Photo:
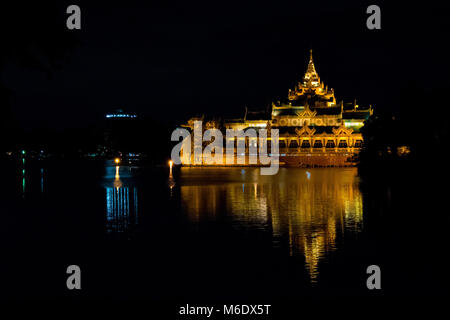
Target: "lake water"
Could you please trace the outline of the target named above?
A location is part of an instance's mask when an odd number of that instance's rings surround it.
[[[0,235],[3,258],[1,272],[7,275],[2,296],[32,297],[41,296],[55,297],[75,295],[65,289],[67,265],[78,264],[83,272],[83,291],[79,296],[94,297],[144,297],[181,301],[235,299],[293,299],[304,296],[361,295],[411,293],[439,294],[446,290],[445,281],[439,281],[439,271],[444,272],[442,263],[430,263],[425,256],[442,254],[446,244],[441,241],[436,245],[440,235],[431,240],[441,225],[430,231],[428,219],[421,219],[410,209],[421,207],[423,202],[405,206],[403,188],[387,185],[374,187],[366,186],[358,176],[356,168],[281,168],[276,176],[260,176],[258,168],[175,168],[171,176],[167,167],[150,167],[116,166],[109,162],[66,162],[62,163],[6,163],[0,191],[2,221]],[[373,293],[366,288],[366,267],[372,264],[378,264],[383,270],[383,293]],[[419,264],[418,268],[408,268],[414,260]],[[437,209],[428,205],[430,213]]]
[[[286,256],[295,256],[305,260],[304,266],[311,283],[317,283],[319,279],[319,264],[329,260],[330,255],[342,246],[345,237],[357,237],[363,226],[363,201],[356,169],[318,169],[282,168],[276,176],[261,176],[258,168],[235,169],[183,168],[180,173],[180,193],[182,206],[187,217],[194,223],[198,224],[204,221],[223,221],[242,234],[249,232],[259,232],[271,239],[273,249],[285,251]]]

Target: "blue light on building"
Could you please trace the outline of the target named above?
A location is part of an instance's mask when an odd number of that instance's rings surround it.
[[[106,118],[136,118],[137,116],[133,114],[108,114],[107,113]]]
[[[137,115],[133,113],[125,113],[121,108],[114,113],[110,113],[105,115],[106,118],[111,119],[117,118],[126,119],[130,119],[137,118]]]

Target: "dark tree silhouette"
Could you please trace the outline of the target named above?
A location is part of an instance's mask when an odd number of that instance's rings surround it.
[[[391,102],[397,106],[397,112],[376,113],[367,120],[362,130],[364,141],[364,146],[360,156],[360,172],[364,174],[373,174],[378,175],[383,172],[387,175],[394,176],[398,173],[404,173],[410,169],[427,167],[427,172],[430,172],[428,168],[439,169],[446,168],[448,164],[447,152],[450,146],[450,138],[449,134],[450,124],[450,113],[446,96],[447,88],[437,88],[433,90],[426,90],[411,82],[404,89],[399,91],[398,99]],[[407,146],[410,152],[407,156],[399,154],[398,147]]]

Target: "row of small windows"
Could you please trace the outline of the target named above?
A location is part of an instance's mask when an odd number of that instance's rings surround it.
[[[328,148],[334,148],[336,147],[335,142],[334,140],[328,140],[326,143],[325,147]],[[308,140],[303,140],[301,143],[301,148],[311,148],[310,141]],[[347,148],[348,146],[347,141],[345,140],[340,140],[338,144],[338,148]],[[323,144],[321,140],[316,140],[314,143],[313,148],[323,148]],[[298,144],[297,140],[291,140],[289,144],[289,148],[298,148]],[[362,141],[360,140],[356,140],[354,147],[360,148],[362,145]],[[279,145],[280,148],[286,148],[286,143],[284,140],[280,140]]]
[[[311,148],[310,141],[308,140],[302,140],[300,148]],[[334,140],[327,140],[325,148],[335,148],[336,146]],[[347,148],[348,145],[346,140],[339,140],[338,148]],[[289,143],[289,148],[298,148],[298,140],[291,140]],[[313,148],[323,148],[322,140],[315,140],[314,143]],[[279,140],[279,148],[281,149],[286,148],[286,140]],[[358,148],[362,148],[362,140],[356,140],[353,147]],[[258,147],[256,141],[251,141],[250,146]],[[267,145],[267,152],[271,152],[271,145],[269,142]],[[183,154],[183,150],[181,150],[180,155],[182,158]],[[211,153],[213,156],[215,153],[215,149]],[[245,143],[246,147],[249,147],[248,143]],[[236,143],[235,146],[236,148]]]
[[[258,143],[254,140],[245,140],[245,147],[257,147]],[[335,141],[330,139],[326,141],[325,148],[335,148],[336,146]],[[299,144],[298,140],[289,140],[289,148],[298,148]],[[346,148],[349,146],[346,140],[339,140],[337,148]],[[311,148],[310,140],[302,140],[300,147],[303,148]],[[323,144],[322,140],[315,140],[312,148],[323,148]],[[286,148],[287,146],[286,140],[279,140],[279,148]],[[360,148],[362,145],[362,140],[356,140],[353,147]],[[235,141],[234,146],[236,148],[238,143]],[[268,148],[270,148],[270,142],[268,142]]]
[[[326,143],[325,147],[328,148],[334,148],[336,147],[335,142],[334,140],[328,140]],[[303,140],[301,144],[301,148],[311,148],[310,141],[308,140]],[[345,140],[340,140],[338,144],[339,149],[340,148],[347,148],[348,146],[347,141]],[[291,140],[289,143],[289,148],[298,148],[298,141],[296,140]],[[323,148],[323,144],[321,140],[316,140],[314,143],[313,148]],[[280,140],[279,143],[279,148],[286,148],[286,141],[284,140]],[[356,140],[355,144],[354,142],[354,147],[359,148],[362,146],[362,140]],[[250,145],[253,146],[257,146],[256,142],[251,141]],[[247,148],[248,147],[248,143],[246,143]]]

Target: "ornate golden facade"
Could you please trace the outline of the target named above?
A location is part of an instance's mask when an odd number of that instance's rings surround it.
[[[183,126],[192,129],[194,121],[202,120],[204,129],[212,128],[246,130],[250,128],[259,129],[279,129],[279,146],[280,164],[298,166],[345,166],[354,164],[355,157],[359,152],[363,142],[363,138],[360,130],[366,120],[373,112],[371,107],[363,108],[357,105],[356,101],[352,103],[337,102],[334,90],[323,84],[316,70],[311,50],[307,69],[302,81],[298,82],[294,89],[289,89],[286,101],[273,103],[270,114],[266,112],[253,112],[246,109],[243,119],[205,120],[205,116],[191,119]],[[245,141],[246,150],[248,154],[249,141]]]

